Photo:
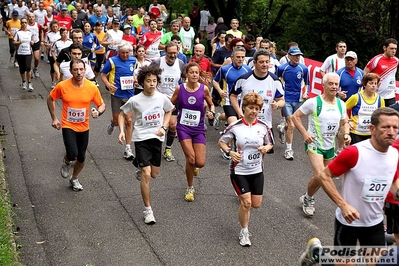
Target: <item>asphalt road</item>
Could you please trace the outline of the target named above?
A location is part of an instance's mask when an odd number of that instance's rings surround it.
[[[9,62],[7,37],[1,36],[0,43],[3,51],[0,55],[0,124],[8,134],[2,138],[6,155],[5,162],[8,181],[15,213],[15,222],[21,260],[24,265],[191,265],[295,265],[308,240],[313,237],[319,237],[324,245],[333,244],[333,226],[335,206],[322,190],[316,195],[316,215],[312,218],[306,218],[302,212],[298,199],[306,190],[307,181],[311,174],[311,169],[304,151],[302,139],[296,131],[294,139],[295,161],[286,161],[283,157],[285,146],[277,142],[274,154],[266,156],[264,194],[262,207],[251,211],[250,229],[252,245],[249,249],[241,247],[238,242],[239,225],[237,216],[238,202],[228,176],[228,162],[222,158],[217,145],[219,131],[209,128],[207,134],[207,163],[195,180],[196,195],[193,203],[184,202],[184,193],[186,186],[184,170],[185,160],[178,141],[174,143],[173,152],[177,159],[175,162],[162,162],[160,177],[151,181],[152,205],[157,224],[150,226],[143,223],[143,207],[139,183],[134,176],[134,166],[123,158],[123,147],[117,143],[117,129],[112,136],[107,135],[106,129],[110,119],[110,97],[101,84],[101,90],[108,109],[99,119],[91,120],[90,138],[86,163],[79,179],[84,187],[83,192],[73,192],[67,181],[60,176],[60,168],[64,151],[61,132],[51,128],[51,119],[46,106],[46,98],[50,90],[49,65],[44,61],[39,62],[40,78],[33,80],[34,92],[21,91],[19,72]],[[274,112],[275,126],[279,120],[279,112]],[[57,111],[60,116],[60,102]]]

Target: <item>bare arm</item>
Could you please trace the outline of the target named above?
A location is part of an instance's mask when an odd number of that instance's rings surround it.
[[[303,125],[301,118],[305,115],[303,112],[298,109],[293,115],[292,118],[292,120],[295,126],[296,127],[303,137],[305,142],[309,144],[312,143],[315,138],[316,137],[309,133]]]
[[[56,128],[57,130],[61,129],[61,124],[56,115],[55,108],[55,102],[51,96],[49,95],[47,99],[47,104],[48,108],[52,121],[52,127]]]
[[[240,107],[239,108],[238,99],[238,95],[234,94],[230,94],[230,102],[237,114],[239,118],[242,118],[243,117],[243,113]]]
[[[360,219],[360,215],[358,211],[346,202],[342,197],[338,191],[332,179],[334,176],[330,170],[327,165],[324,169],[319,175],[315,177],[316,179],[321,185],[326,193],[336,204],[341,210],[343,216],[348,223],[351,223],[357,219]]]

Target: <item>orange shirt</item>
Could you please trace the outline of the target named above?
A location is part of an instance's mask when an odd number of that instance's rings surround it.
[[[44,8],[45,10],[49,5],[54,4],[54,1],[52,0],[43,0]]]
[[[75,87],[72,83],[72,78],[59,82],[56,86],[49,94],[54,101],[62,97],[62,119],[61,117],[62,128],[69,128],[77,132],[83,132],[89,130],[89,113],[91,113],[90,105],[92,101],[97,107],[104,103],[99,90],[93,83],[86,79],[84,79],[84,83],[82,87]]]

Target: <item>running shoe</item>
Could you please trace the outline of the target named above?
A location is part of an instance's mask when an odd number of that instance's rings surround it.
[[[287,160],[291,160],[291,162],[294,158],[293,153],[294,153],[292,149],[288,150],[285,150],[284,158]]]
[[[317,238],[313,238],[308,241],[306,249],[302,254],[300,257],[299,261],[301,266],[307,266],[314,265],[319,262],[319,257],[322,252],[322,246],[320,240]]]
[[[213,126],[215,129],[216,130],[218,130],[220,127],[221,120],[220,119],[221,114],[219,112],[217,113],[216,113],[214,121]]]
[[[285,127],[284,125],[280,124],[278,126],[277,124],[277,128],[279,135],[279,140],[281,144],[285,144],[286,142]]]
[[[19,68],[19,66],[18,62],[15,61],[14,64],[14,68]]]
[[[165,149],[163,156],[167,162],[175,161],[175,157],[172,154],[171,149]]]
[[[153,211],[151,210],[145,210],[144,212],[143,210],[144,218],[144,222],[147,224],[155,224],[156,222],[155,217],[154,219]]]
[[[28,92],[32,92],[34,90],[33,86],[31,82],[29,82],[28,85]]]
[[[314,205],[315,203],[314,198],[308,198],[304,195],[302,195],[299,200],[300,200],[300,204],[301,202],[303,212],[308,216],[313,216],[315,212],[315,208]]]
[[[224,149],[220,149],[220,150],[222,153],[222,158],[226,160],[231,160],[231,156],[229,156],[222,150]]]
[[[111,123],[110,123],[107,128],[107,131],[108,135],[112,135],[113,131],[114,131],[114,127],[116,127]]]
[[[56,82],[54,81],[52,82],[51,83],[51,89],[52,89],[56,86]]]
[[[10,57],[9,62],[12,63],[14,62],[14,57]]]
[[[72,168],[72,164],[71,162],[67,163],[64,158],[61,169],[61,175],[64,179],[65,178],[71,177],[71,174],[70,173]]]
[[[133,160],[134,158],[134,154],[133,154],[131,149],[130,147],[126,147],[124,153],[124,158],[127,160]]]
[[[251,246],[251,242],[249,238],[251,235],[248,231],[242,232],[241,230],[239,237],[239,242],[241,246],[245,247],[249,247]]]
[[[200,171],[201,170],[197,167],[195,167],[194,170],[194,176],[198,176]]]
[[[41,60],[44,60],[44,53],[41,53]]]
[[[82,186],[77,178],[72,178],[71,176],[70,181],[70,183],[72,187],[73,190],[76,191],[81,191],[83,190],[83,186]]]
[[[195,190],[192,186],[191,188],[187,188],[185,194],[185,199],[187,202],[191,202],[195,200],[194,199]]]
[[[40,76],[37,68],[35,68],[34,67],[33,72],[34,77],[39,78]]]
[[[27,90],[27,85],[25,80],[23,83],[22,81],[22,90]]]
[[[137,168],[135,172],[135,176],[138,181],[141,181],[142,179],[142,174],[141,169]]]
[[[208,122],[210,126],[213,126],[214,125],[214,121],[215,119],[214,118],[210,119],[208,117]]]

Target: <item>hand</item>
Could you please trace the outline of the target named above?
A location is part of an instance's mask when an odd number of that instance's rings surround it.
[[[347,98],[347,91],[338,91],[337,93],[339,98],[343,100]]]
[[[225,98],[227,96],[227,92],[222,90],[220,91],[222,92],[219,92],[221,98]]]
[[[122,145],[124,144],[125,138],[125,133],[124,132],[120,132],[119,136],[118,137],[118,143]]]
[[[59,71],[55,71],[54,76],[56,77],[54,78],[58,80],[60,76],[60,75]]]
[[[307,100],[309,97],[307,93],[305,92],[302,97],[304,100]]]
[[[349,224],[350,224],[357,219],[360,219],[360,215],[358,211],[355,208],[348,204],[347,204],[342,207],[341,208],[342,215]]]
[[[97,109],[93,108],[91,110],[91,114],[93,118],[98,118],[99,116],[99,111]]]
[[[237,162],[241,161],[241,155],[237,152],[230,151],[230,156],[233,161],[234,162],[239,163]]]
[[[213,119],[214,117],[213,113],[211,112],[213,111],[208,111],[206,114],[207,118],[209,119]]]
[[[114,84],[110,84],[110,82],[107,86],[107,87],[111,93],[114,93],[117,89],[117,88]]]
[[[350,145],[351,141],[351,136],[349,134],[345,133],[344,136],[343,135],[345,145]]]
[[[311,134],[307,132],[306,133],[304,137],[304,141],[308,144],[312,143],[314,140],[315,138],[316,137]]]
[[[273,102],[271,104],[272,110],[277,110],[279,107],[278,101],[277,103],[274,99]]]
[[[156,135],[161,137],[165,135],[166,132],[165,131],[162,127],[158,129],[156,133]]]
[[[264,146],[260,146],[258,149],[258,151],[260,151],[263,155],[265,154],[273,148],[273,145],[272,144],[268,144]]]
[[[59,118],[55,118],[52,123],[52,127],[58,130],[62,129],[61,128],[61,124],[59,120],[57,119]]]

